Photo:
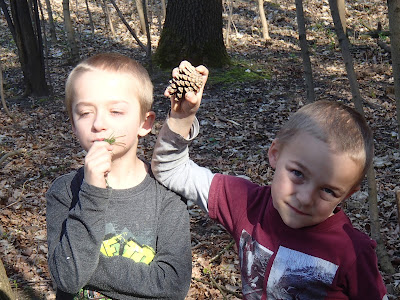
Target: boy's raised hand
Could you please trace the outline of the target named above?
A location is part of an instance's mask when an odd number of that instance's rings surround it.
[[[84,177],[86,182],[91,185],[102,188],[107,188],[106,178],[107,174],[111,171],[112,157],[112,148],[114,147],[107,142],[103,141],[98,141],[93,143],[88,152],[85,158],[84,169]]]
[[[199,109],[204,89],[205,84],[207,80],[209,72],[205,66],[201,65],[195,68],[202,76],[203,83],[201,87],[198,92],[189,92],[185,93],[184,98],[177,100],[175,99],[176,95],[170,95],[168,88],[166,90],[164,94],[165,96],[170,97],[171,105],[171,112],[170,117],[168,123],[171,130],[179,134],[184,137],[187,137],[189,133],[197,111]],[[187,61],[182,61],[179,66],[180,69],[186,65],[192,65]],[[171,75],[175,78],[178,73],[178,68],[174,68]]]

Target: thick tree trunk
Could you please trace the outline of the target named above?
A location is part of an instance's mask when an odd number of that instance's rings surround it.
[[[303,0],[295,0],[296,6],[297,19],[299,35],[299,40],[300,44],[304,70],[305,79],[307,95],[307,103],[315,102],[315,95],[313,78],[312,73],[312,68],[309,53],[307,40],[306,35],[306,31],[304,14],[303,7]]]
[[[394,274],[394,269],[389,258],[380,232],[379,211],[377,201],[377,190],[374,167],[372,163],[367,172],[368,190],[368,198],[370,214],[371,228],[371,236],[377,243],[377,254],[379,263],[383,271],[389,274]],[[362,99],[359,88],[354,69],[353,60],[350,51],[350,44],[348,39],[343,30],[343,29],[339,14],[337,0],[329,0],[329,3],[336,33],[338,37],[350,85],[354,104],[357,111],[364,116],[364,112],[363,108]]]
[[[222,27],[222,4],[221,0],[208,1],[206,0],[187,0],[183,1],[177,0],[169,0],[167,4],[167,12],[164,26],[155,55],[155,62],[164,67],[170,67],[177,66],[181,60],[188,60],[194,65],[204,64],[208,66],[220,67],[227,64],[229,60],[223,40]]]
[[[400,0],[388,0],[388,10],[389,20],[390,36],[391,48],[392,66],[393,70],[394,84],[396,103],[397,114],[398,132],[398,140],[400,141]],[[399,143],[399,150],[400,148],[400,142]]]
[[[26,0],[11,0],[10,3],[13,20],[16,36],[16,42],[25,82],[25,95],[41,96],[45,96],[49,93],[45,78],[45,71],[41,49],[41,38],[38,37],[34,30],[28,4]],[[37,9],[33,14],[35,16],[37,13]]]

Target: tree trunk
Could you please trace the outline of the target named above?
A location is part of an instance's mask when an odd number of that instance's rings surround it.
[[[312,68],[308,49],[308,45],[306,35],[306,31],[304,14],[303,9],[303,0],[295,0],[296,5],[297,23],[298,23],[299,39],[300,44],[303,63],[307,95],[307,103],[311,103],[315,101],[315,95],[313,78],[312,73]]]
[[[225,65],[230,61],[223,41],[222,26],[222,0],[209,1],[205,0],[187,0],[183,1],[177,0],[169,0],[167,4],[167,10],[165,22],[158,46],[155,55],[155,62],[164,67],[170,67],[177,66],[183,60],[188,60],[194,65],[204,64],[210,67],[220,67]]]
[[[46,6],[49,22],[50,31],[51,39],[51,40],[54,45],[57,41],[56,33],[55,28],[54,20],[53,18],[51,5],[50,0],[45,0]]]
[[[16,298],[11,288],[5,269],[3,264],[1,260],[0,261],[0,299],[3,300],[15,300]]]
[[[73,27],[70,12],[69,0],[64,0],[62,1],[63,5],[64,27],[67,35],[68,47],[69,47],[70,55],[69,64],[70,62],[73,66],[74,65],[79,61],[79,52],[76,41],[75,37],[75,33]]]
[[[377,201],[377,190],[374,167],[372,163],[367,172],[368,190],[368,198],[370,215],[371,229],[371,238],[377,242],[377,249],[376,251],[379,263],[383,271],[389,274],[394,274],[394,269],[389,258],[380,232],[379,211]],[[359,88],[354,69],[352,57],[350,51],[349,41],[343,30],[338,9],[337,0],[329,0],[329,3],[336,33],[338,37],[342,53],[343,59],[345,63],[347,74],[350,84],[354,104],[357,111],[364,116],[364,112],[363,108],[362,99]]]
[[[346,15],[345,4],[345,0],[337,0],[338,9],[339,13],[340,19],[344,33],[346,34],[347,30],[346,23]]]
[[[397,115],[398,133],[398,140],[400,141],[400,4],[400,0],[387,0],[388,5],[389,27],[390,31],[391,53],[393,73],[396,104]],[[399,150],[400,148],[400,142],[399,143]]]
[[[144,14],[143,5],[142,0],[135,0],[136,2],[136,7],[137,9],[140,22],[140,26],[142,34],[145,34],[146,32],[146,24]]]
[[[41,38],[38,37],[34,30],[30,12],[28,4],[26,0],[10,0],[11,11],[16,37],[16,43],[18,50],[19,58],[24,76],[25,86],[25,95],[41,96],[45,96],[49,93],[45,78],[45,70],[43,61],[43,55],[41,51]],[[37,11],[36,9],[32,14],[36,17]],[[41,34],[39,30],[37,34]]]
[[[102,4],[103,11],[106,17],[106,21],[107,20],[110,27],[111,33],[114,39],[116,37],[115,32],[112,21],[109,8],[108,9],[107,1],[105,0],[103,0],[103,6]]]
[[[91,12],[89,6],[88,0],[85,0],[86,9],[88,14],[90,26],[92,34],[93,36],[95,32],[94,28],[94,24]]]
[[[268,24],[267,20],[265,16],[264,5],[264,0],[258,0],[259,13],[262,24],[262,29],[263,39],[266,40],[270,40],[269,32],[268,28]]]

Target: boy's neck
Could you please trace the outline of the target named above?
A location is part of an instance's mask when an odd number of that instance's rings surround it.
[[[112,166],[112,170],[108,173],[107,178],[107,182],[110,187],[114,189],[125,189],[134,187],[140,184],[145,178],[148,172],[148,166],[141,160],[135,156],[135,159],[130,163],[128,163],[124,160],[118,160],[113,161]]]

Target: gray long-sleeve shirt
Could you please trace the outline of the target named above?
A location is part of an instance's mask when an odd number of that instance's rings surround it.
[[[47,211],[48,259],[49,269],[53,280],[66,299],[76,293],[85,286],[114,299],[184,299],[190,286],[191,270],[190,226],[186,205],[176,194],[166,189],[148,174],[143,182],[134,188],[121,190],[97,188],[86,183],[83,179],[83,168],[57,178],[47,193]],[[110,257],[103,255],[100,251],[103,244],[111,235],[127,241],[132,240],[137,244],[154,249],[155,256],[150,264],[135,261],[121,255],[123,249],[116,248],[120,253]]]

